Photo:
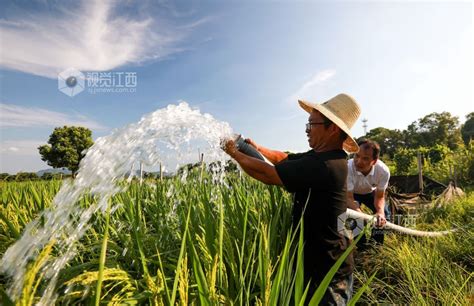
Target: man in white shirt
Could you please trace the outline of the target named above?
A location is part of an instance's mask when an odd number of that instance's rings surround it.
[[[360,149],[358,153],[355,153],[354,157],[348,161],[347,193],[348,199],[348,207],[360,212],[360,204],[364,204],[376,214],[376,227],[383,227],[389,217],[390,212],[388,208],[385,204],[385,191],[388,185],[390,174],[389,168],[379,159],[380,147],[377,142],[365,139],[358,142]],[[378,243],[383,244],[384,236],[383,230],[375,228],[372,232],[372,239]],[[359,245],[362,246],[365,242],[363,236]]]

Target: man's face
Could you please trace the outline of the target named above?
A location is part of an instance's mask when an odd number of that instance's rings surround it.
[[[354,164],[356,168],[356,170],[366,175],[367,174],[371,171],[372,167],[376,162],[377,160],[373,158],[373,149],[370,147],[365,146],[361,146],[359,152],[354,154]]]
[[[323,123],[324,123],[324,117],[318,111],[313,111],[310,115],[308,119],[308,124],[310,124],[309,128],[306,128],[306,132],[308,139],[309,146],[314,149],[316,149],[322,145],[326,142],[329,135],[328,131],[325,127]]]

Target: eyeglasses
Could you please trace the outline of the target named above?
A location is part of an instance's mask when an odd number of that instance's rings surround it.
[[[311,130],[311,126],[314,125],[323,125],[326,123],[324,122],[308,122],[310,123],[306,123],[306,130],[310,131]]]

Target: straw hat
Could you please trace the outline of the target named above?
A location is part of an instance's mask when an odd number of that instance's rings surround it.
[[[354,124],[357,120],[361,112],[360,107],[354,98],[346,94],[342,93],[321,104],[316,104],[302,100],[298,100],[301,107],[310,114],[315,109],[335,124],[348,135],[347,139],[343,142],[343,149],[349,153],[355,153],[359,151],[359,147],[353,137],[350,131]]]

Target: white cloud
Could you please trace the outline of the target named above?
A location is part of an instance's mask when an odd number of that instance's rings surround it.
[[[129,63],[140,63],[147,60],[163,58],[173,53],[181,51],[176,45],[195,27],[202,22],[197,21],[184,28],[174,29],[167,24],[149,17],[134,20],[123,16],[114,15],[118,2],[109,0],[95,0],[93,1],[84,1],[74,8],[61,8],[59,16],[40,14],[25,14],[25,16],[15,16],[14,21],[8,20],[0,20],[0,36],[3,42],[2,53],[0,59],[0,67],[56,79],[58,73],[70,67],[74,67],[83,71],[99,71],[110,70]]]
[[[294,93],[288,98],[288,102],[293,103],[299,99],[306,99],[310,100],[314,99],[319,92],[329,80],[331,80],[336,74],[336,70],[332,69],[327,69],[318,72],[315,74],[308,80]]]
[[[106,127],[92,120],[88,119],[82,115],[74,115],[72,116],[67,114],[34,107],[30,108],[9,104],[0,103],[0,128],[11,127],[38,127],[61,126],[65,125],[74,126],[81,126],[93,129],[105,129]]]
[[[8,140],[4,141],[0,141],[1,145],[0,151],[1,155],[9,154],[22,155],[32,156],[39,155],[37,147],[41,145],[46,144],[46,141],[36,140]]]
[[[38,150],[38,146],[46,144],[46,140],[7,140],[5,141],[0,141],[0,173],[16,173],[22,171],[28,172],[42,170],[40,169],[51,168],[43,161],[42,161]]]

